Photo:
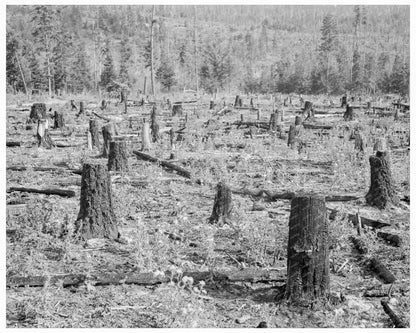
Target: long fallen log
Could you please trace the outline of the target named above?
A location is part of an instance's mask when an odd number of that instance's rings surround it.
[[[374,220],[361,216],[360,215],[361,224],[362,226],[366,226],[377,229],[390,226],[390,224],[379,220]],[[347,215],[348,221],[350,221],[355,226],[359,225],[358,224],[358,219],[356,214],[349,214]],[[329,208],[326,208],[330,211],[329,218],[331,220],[335,218],[335,216],[340,212],[335,209]]]
[[[409,325],[395,313],[386,300],[381,300],[381,304],[384,310],[391,320],[396,328],[405,328],[409,327]]]
[[[47,172],[61,172],[68,171],[72,173],[81,175],[82,174],[82,170],[78,169],[68,169],[57,167],[34,167],[30,168],[34,171]],[[7,169],[5,170],[16,171],[24,171],[28,170],[28,167],[24,166],[10,166],[5,168]]]
[[[402,243],[402,240],[400,236],[398,235],[382,232],[378,232],[377,235],[377,237],[384,239],[385,241],[393,246],[400,247]]]
[[[137,151],[133,151],[134,154],[140,158],[144,160],[159,164],[164,167],[168,169],[176,171],[178,174],[186,178],[191,179],[191,172],[181,167],[167,161],[165,161],[147,154]]]
[[[381,263],[378,259],[374,257],[370,259],[369,263],[369,267],[383,282],[387,284],[395,282],[396,280],[395,276],[386,268],[384,264]]]
[[[308,123],[304,123],[302,124],[305,129],[316,129],[329,130],[333,128],[333,125],[315,124]]]
[[[56,195],[66,197],[73,197],[75,196],[75,192],[71,190],[53,189],[38,189],[34,188],[16,187],[9,187],[11,188],[7,189],[7,193],[14,192],[21,192],[36,193],[50,195]]]
[[[262,189],[257,190],[239,189],[232,189],[232,192],[236,194],[252,196],[253,197],[266,197],[269,201],[282,200],[291,200],[296,196],[296,192],[288,192],[274,193],[270,191]],[[333,202],[340,201],[352,201],[357,200],[361,198],[361,196],[349,195],[329,195],[325,196],[325,200]]]
[[[46,284],[55,284],[59,282],[65,287],[78,285],[84,282],[89,281],[96,286],[127,284],[146,285],[153,285],[163,283],[167,283],[176,278],[171,272],[167,271],[162,274],[151,273],[131,273],[127,274],[111,273],[103,273],[98,276],[89,278],[83,274],[73,274],[46,276],[32,276],[24,277],[14,276],[6,278],[6,287],[42,287]],[[186,272],[181,275],[184,276],[192,277],[194,282],[205,281],[215,281],[228,283],[243,282],[255,283],[262,282],[282,282],[286,280],[286,271],[280,270],[242,269],[244,270],[219,271],[215,272],[210,271],[196,272]]]
[[[233,125],[237,125],[238,129],[241,126],[254,126],[260,128],[269,130],[270,126],[269,127],[269,123],[265,122],[255,122],[245,121],[243,122],[240,121],[233,123]]]
[[[11,141],[6,141],[6,147],[19,147],[21,146],[21,142]]]

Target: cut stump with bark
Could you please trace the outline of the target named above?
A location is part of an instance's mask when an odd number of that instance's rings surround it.
[[[224,184],[221,182],[217,184],[217,192],[215,196],[213,210],[208,222],[222,226],[230,218],[232,210],[232,200],[231,191],[229,187]]]
[[[102,238],[117,239],[119,236],[116,217],[114,211],[112,202],[111,179],[106,164],[98,162],[87,162],[83,166],[81,185],[80,208],[78,216],[75,225],[75,235],[81,240],[85,240],[93,238]]]
[[[347,104],[345,113],[344,113],[343,117],[345,121],[350,121],[354,120],[354,109],[348,104]]]
[[[154,105],[152,110],[151,117],[151,128],[152,138],[152,142],[158,142],[160,137],[159,132],[159,125],[157,119],[157,110],[155,105]]]
[[[46,118],[46,107],[45,103],[33,103],[33,106],[32,104],[30,114],[29,116],[30,120],[35,121],[37,120]]]
[[[62,112],[55,111],[54,116],[54,127],[55,129],[60,128],[64,128],[65,126],[64,116]]]
[[[328,228],[326,212],[325,198],[320,196],[296,196],[291,203],[291,211],[289,221],[289,233],[287,263],[287,280],[285,296],[291,301],[304,303],[305,301],[309,304],[315,300],[325,297],[329,292],[329,267],[328,244]]]
[[[126,142],[124,141],[113,141],[111,142],[110,143],[110,149],[108,159],[108,170],[111,171],[128,171],[129,169],[127,153]]]
[[[89,124],[89,132],[91,136],[91,140],[92,146],[97,148],[98,149],[102,148],[100,147],[99,130],[99,124],[97,120],[95,119],[90,119]]]
[[[396,204],[398,200],[397,196],[393,187],[393,182],[391,173],[390,169],[390,165],[388,162],[387,153],[378,151],[375,156],[370,156],[369,160],[371,169],[371,183],[370,188],[368,192],[365,197],[368,205],[376,207],[380,209],[384,209],[390,204]]]
[[[38,121],[37,134],[37,139],[38,147],[43,147],[49,149],[50,149],[56,145],[54,143],[50,136],[48,128],[48,120],[46,119],[39,119]]]
[[[103,147],[103,151],[102,156],[104,157],[108,157],[110,148],[110,142],[113,141],[114,136],[117,135],[117,134],[114,123],[109,123],[102,127],[102,133],[104,141]]]

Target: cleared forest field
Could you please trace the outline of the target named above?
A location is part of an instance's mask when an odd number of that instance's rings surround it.
[[[176,115],[162,102],[156,103],[160,137],[145,154],[159,159],[158,163],[143,160],[133,153],[142,149],[142,118],[149,120],[153,104],[136,105],[132,100],[128,105],[113,103],[101,110],[98,99],[76,96],[60,101],[46,100],[46,108],[63,113],[66,126],[62,129],[49,128],[49,134],[56,147],[49,149],[38,147],[36,141],[37,123],[28,123],[31,103],[16,106],[9,98],[7,112],[7,323],[7,327],[222,327],[256,327],[263,321],[270,327],[394,327],[380,301],[388,300],[390,306],[405,323],[409,321],[410,295],[409,219],[410,155],[410,135],[409,112],[399,112],[396,121],[390,102],[372,103],[391,111],[356,106],[354,121],[343,120],[344,110],[335,98],[335,107],[325,103],[322,96],[305,96],[315,107],[315,118],[300,125],[297,141],[292,148],[288,146],[288,129],[302,112],[303,105],[295,100],[292,105],[278,107],[284,113],[280,131],[269,130],[269,120],[274,106],[269,94],[254,98],[252,108],[248,96],[243,96],[243,108],[234,107],[235,96],[218,96],[214,108],[209,110],[210,96],[204,96],[196,102],[182,103],[183,113]],[[320,194],[326,196],[330,273],[330,296],[325,305],[304,307],[288,304],[282,295],[286,282],[289,215],[292,197],[299,193]],[[110,171],[113,206],[120,235],[119,241],[99,239],[77,242],[72,236],[80,207],[81,172],[84,162],[108,159],[101,157],[102,149],[88,147],[89,118],[98,120],[101,144],[101,126],[111,121],[118,129],[116,140],[123,139],[127,145],[129,172]],[[373,146],[379,138],[386,138],[394,189],[400,201],[382,210],[366,204],[365,196],[370,188],[370,170],[369,157],[374,155]],[[209,222],[219,181],[228,185],[232,194],[232,215],[223,226]],[[65,196],[23,192],[11,189],[17,187],[74,191]],[[350,237],[357,237],[356,214],[361,218],[362,228],[360,237],[367,247],[367,253],[359,253]],[[377,258],[395,278],[394,284],[386,283],[372,263]],[[364,151],[358,151],[351,136],[358,127],[365,140]],[[78,110],[71,110],[70,99],[85,102],[85,112],[77,117]],[[161,160],[178,166],[190,172],[188,177],[163,166]],[[398,236],[399,242],[386,241],[380,232]],[[184,96],[176,95],[174,101],[186,101]],[[169,128],[174,128],[173,148]]]

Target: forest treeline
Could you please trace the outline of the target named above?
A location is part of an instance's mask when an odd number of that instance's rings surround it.
[[[176,91],[191,89],[212,93],[216,91],[242,91],[248,93],[270,93],[274,92],[316,94],[339,94],[347,91],[372,94],[393,93],[407,95],[409,91],[410,35],[410,21],[409,6],[170,6],[166,5],[146,6],[26,6],[8,5],[7,10],[6,53],[6,69],[7,89],[8,93],[25,92],[30,93],[35,89],[53,94],[110,91],[121,84],[127,84],[132,91],[150,93],[153,69],[155,92]]]

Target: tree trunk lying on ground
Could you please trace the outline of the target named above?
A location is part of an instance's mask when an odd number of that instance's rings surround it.
[[[66,197],[73,197],[75,196],[75,192],[71,190],[51,189],[38,189],[34,188],[16,187],[10,187],[7,191],[8,193],[18,191],[18,192],[39,193],[39,194],[56,195]]]
[[[34,171],[47,172],[62,172],[69,171],[69,172],[81,175],[82,174],[82,170],[76,169],[67,169],[59,167],[34,167],[30,168]],[[29,169],[28,167],[24,166],[10,166],[6,168],[6,170],[17,171],[25,171]]]
[[[377,235],[377,237],[384,239],[386,242],[394,246],[399,247],[401,246],[402,242],[402,240],[400,236],[398,235],[382,232],[378,232]]]
[[[21,146],[21,142],[11,141],[6,141],[6,147],[19,147]]]
[[[270,126],[268,122],[257,122],[243,121],[240,121],[236,122],[232,125],[237,125],[237,129],[238,128],[242,126],[252,126],[264,129],[269,130]]]
[[[405,328],[409,327],[409,324],[407,323],[396,314],[390,306],[386,300],[381,300],[381,304],[384,310],[388,316],[389,316],[395,327],[396,328]]]
[[[361,219],[361,224],[362,226],[366,226],[377,229],[377,228],[381,228],[391,226],[391,224],[378,220],[374,220],[360,216],[359,217],[360,221]],[[354,224],[354,226],[358,226],[358,219],[356,214],[347,214],[347,216],[348,220]],[[329,219],[333,219],[336,217],[335,216],[340,212],[335,209],[327,208],[330,212],[329,217]]]
[[[386,268],[384,264],[381,263],[378,259],[374,257],[370,259],[369,263],[369,267],[383,282],[387,284],[395,282],[396,280],[395,276]]]
[[[190,272],[185,272],[181,275],[192,277],[195,283],[202,281],[210,281],[230,283],[242,282],[255,283],[261,283],[284,282],[286,278],[286,272],[281,270],[242,269],[244,270],[214,271]],[[100,274],[90,280],[95,286],[128,284],[147,285],[152,285],[171,282],[172,273],[167,271],[162,275],[157,275],[154,273],[131,273],[127,274],[107,273]],[[18,276],[6,277],[6,287],[43,287],[46,283],[51,284],[62,283],[64,287],[75,286],[89,280],[85,274],[65,274],[67,275],[36,276],[20,277]]]
[[[175,171],[180,175],[186,178],[191,179],[191,172],[181,167],[171,163],[172,162],[165,161],[152,156],[138,151],[133,151],[134,154],[140,158],[144,160],[159,164],[162,166]]]

